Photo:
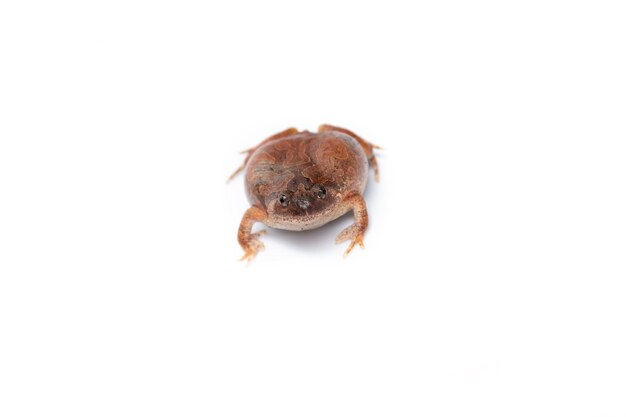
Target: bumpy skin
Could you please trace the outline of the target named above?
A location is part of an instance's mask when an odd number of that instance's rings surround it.
[[[244,215],[239,229],[238,240],[245,252],[243,259],[251,260],[263,246],[258,238],[263,232],[252,234],[251,230],[254,222],[261,222],[270,227],[296,231],[317,228],[341,216],[351,210],[355,212],[355,224],[345,229],[337,238],[337,243],[352,240],[346,254],[350,252],[356,243],[363,247],[363,236],[368,224],[367,210],[362,195],[368,179],[368,160],[372,163],[378,181],[378,171],[372,145],[348,130],[328,125],[321,125],[318,134],[306,131],[300,132],[291,128],[270,137],[254,148],[247,150],[248,156],[242,166],[233,175],[245,168],[245,191],[251,206]]]

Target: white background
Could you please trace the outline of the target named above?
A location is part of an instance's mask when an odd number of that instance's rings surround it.
[[[626,14],[618,1],[430,2],[167,2],[159,1],[55,2],[3,1],[0,13],[0,416],[626,416],[626,199],[625,194]],[[322,122],[344,126],[380,145],[381,183],[369,183],[366,195],[371,225],[364,244],[344,260],[333,238],[352,221],[350,215],[313,232],[294,233],[272,230],[263,239],[267,248],[246,268],[235,234],[246,205],[241,176],[226,186],[225,179],[243,159],[236,153],[289,126],[313,130]]]

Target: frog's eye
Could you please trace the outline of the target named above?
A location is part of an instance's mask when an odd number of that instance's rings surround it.
[[[284,194],[279,194],[281,195],[277,198],[279,202],[282,207],[286,207],[289,205],[289,201],[287,196]]]
[[[315,185],[312,190],[314,194],[318,198],[322,199],[325,198],[327,193],[325,187],[320,185]]]

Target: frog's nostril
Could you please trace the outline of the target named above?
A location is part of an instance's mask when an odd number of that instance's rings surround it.
[[[298,198],[296,202],[299,208],[303,210],[307,210],[311,205],[310,201],[308,199],[304,198]]]

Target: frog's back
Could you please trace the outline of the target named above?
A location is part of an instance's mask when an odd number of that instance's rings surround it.
[[[368,164],[367,158],[358,142],[349,135],[335,131],[315,133],[305,131],[269,142],[257,148],[246,165],[245,178],[246,193],[250,204],[264,206],[266,197],[288,190],[297,189],[299,183],[308,187],[317,184],[335,187],[338,192],[344,194],[354,191],[362,193],[367,182]]]

